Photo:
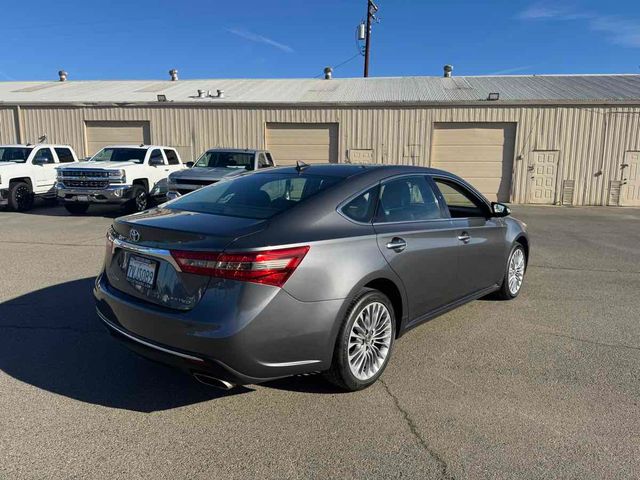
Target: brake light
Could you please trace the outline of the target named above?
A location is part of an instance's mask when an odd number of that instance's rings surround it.
[[[171,253],[183,272],[252,282],[282,287],[301,262],[309,250],[309,246],[255,252],[235,253],[225,253],[171,250]]]

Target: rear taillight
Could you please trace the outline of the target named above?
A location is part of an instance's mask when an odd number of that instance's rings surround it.
[[[259,283],[282,287],[301,262],[309,250],[309,246],[255,252],[237,253],[222,253],[172,250],[171,253],[183,272]]]

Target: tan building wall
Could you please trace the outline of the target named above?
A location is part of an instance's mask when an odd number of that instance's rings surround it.
[[[0,143],[34,142],[45,133],[49,142],[68,143],[82,156],[88,155],[85,122],[114,120],[149,121],[151,142],[177,147],[185,159],[193,159],[206,149],[214,146],[265,148],[266,123],[338,123],[338,161],[343,162],[355,154],[377,163],[430,165],[431,141],[434,123],[457,122],[512,122],[516,124],[515,150],[511,183],[511,202],[527,204],[531,180],[529,168],[537,151],[556,151],[559,160],[554,202],[578,205],[617,205],[622,173],[621,165],[627,151],[640,150],[640,106],[491,106],[341,107],[208,107],[177,105],[157,106],[42,106],[0,107]]]

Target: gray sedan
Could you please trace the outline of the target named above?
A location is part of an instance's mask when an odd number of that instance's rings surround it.
[[[386,367],[397,338],[427,320],[482,296],[511,299],[520,293],[529,254],[529,242],[524,223],[510,217],[507,205],[489,202],[464,180],[444,171],[417,167],[344,165],[340,164],[267,169],[221,182],[145,212],[115,220],[108,235],[105,263],[94,290],[99,317],[113,335],[144,356],[180,367],[204,383],[225,388],[320,370],[330,381],[347,390],[360,390],[374,383]]]

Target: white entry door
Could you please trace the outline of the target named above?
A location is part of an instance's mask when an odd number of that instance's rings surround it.
[[[622,171],[622,182],[620,198],[620,205],[625,206],[640,206],[640,152],[636,151],[625,151],[624,163],[621,165]]]
[[[529,169],[530,179],[529,202],[537,204],[553,204],[555,200],[556,181],[558,158],[558,152],[554,151],[539,151],[533,153],[533,163]]]

